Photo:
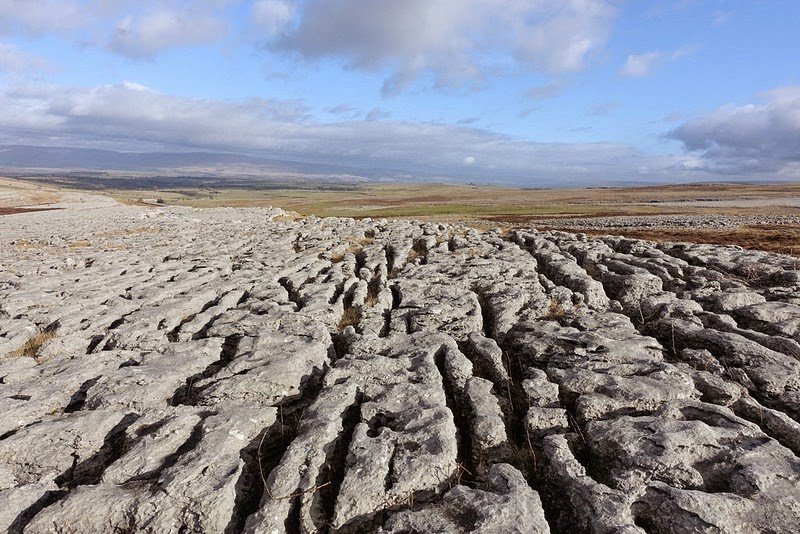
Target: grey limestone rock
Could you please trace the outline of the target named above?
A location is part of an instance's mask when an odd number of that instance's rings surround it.
[[[796,258],[732,247],[671,243],[531,229],[482,231],[459,224],[389,220],[301,217],[273,208],[200,208],[121,206],[98,196],[64,192],[63,209],[0,216],[0,530],[37,533],[140,532],[152,533],[409,532],[800,532],[800,425],[800,293]],[[588,227],[745,224],[748,219],[670,216],[660,219],[613,217],[581,222]]]
[[[519,471],[507,464],[494,464],[488,474],[488,489],[472,489],[465,486],[457,486],[445,494],[440,503],[414,512],[406,511],[394,515],[383,528],[382,532],[430,532],[521,533],[549,533],[550,529],[544,515],[538,494],[530,488]]]

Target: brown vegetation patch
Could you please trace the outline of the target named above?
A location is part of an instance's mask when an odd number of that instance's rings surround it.
[[[354,327],[358,325],[361,319],[361,311],[358,307],[350,305],[350,306],[345,307],[344,312],[340,320],[338,327],[339,331],[343,331],[347,326],[352,326]]]
[[[381,281],[379,276],[373,276],[368,285],[368,289],[366,301],[367,306],[371,308],[375,306],[378,301],[378,297],[381,287]]]
[[[345,256],[345,252],[339,251],[335,252],[332,252],[329,256],[328,258],[331,263],[339,263],[343,260]],[[324,255],[320,255],[320,258],[324,258]]]
[[[578,230],[574,229],[562,229],[569,232],[579,232],[591,235],[620,235],[631,238],[660,242],[683,242],[728,245],[736,245],[746,249],[759,250],[796,256],[800,257],[800,227],[780,225],[753,225],[729,229],[696,229],[674,228],[652,229],[619,228]],[[554,227],[546,229],[560,230]]]
[[[56,336],[56,328],[48,328],[38,332],[28,339],[23,346],[10,354],[11,356],[20,357],[31,357],[37,360],[39,351],[44,344]]]
[[[562,318],[566,315],[566,311],[559,301],[555,299],[551,299],[549,304],[548,311],[546,318],[550,320],[554,320],[557,321]]]

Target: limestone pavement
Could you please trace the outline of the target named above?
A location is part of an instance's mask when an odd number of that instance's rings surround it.
[[[794,258],[721,246],[662,243],[534,230],[480,231],[457,225],[402,221],[300,218],[276,209],[192,209],[121,206],[83,199],[58,210],[0,217],[0,528],[15,532],[249,532],[797,532],[800,527],[800,269]]]

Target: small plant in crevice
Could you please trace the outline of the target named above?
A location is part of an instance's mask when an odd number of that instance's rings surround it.
[[[342,262],[345,256],[345,252],[339,251],[335,252],[334,252],[329,255],[328,260],[332,263],[338,263]],[[324,255],[320,255],[321,258],[324,258]]]
[[[341,333],[346,327],[351,326],[356,327],[359,323],[361,319],[361,311],[358,307],[351,305],[345,307],[344,311],[338,325],[338,328]]]
[[[379,276],[373,276],[368,284],[368,288],[366,300],[366,305],[371,308],[377,304],[378,300],[378,296],[380,292],[381,286],[381,280]]]
[[[29,357],[34,358],[38,363],[39,352],[43,345],[56,337],[58,326],[53,326],[51,325],[44,329],[40,330],[25,342],[23,346],[9,354],[12,356],[23,357]]]
[[[548,307],[548,311],[546,317],[548,320],[552,320],[557,321],[563,319],[566,315],[567,311],[560,302],[556,299],[551,299]]]
[[[412,249],[408,254],[406,258],[406,264],[411,263],[413,263],[418,259],[424,256],[424,253],[417,251],[419,250]]]

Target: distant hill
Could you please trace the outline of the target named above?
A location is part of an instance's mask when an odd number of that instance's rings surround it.
[[[86,187],[94,185],[100,187],[138,187],[181,186],[190,187],[202,181],[206,186],[223,187],[259,187],[277,183],[294,185],[301,182],[323,184],[365,182],[448,183],[506,186],[529,188],[562,188],[596,186],[589,178],[556,179],[539,177],[519,178],[497,170],[486,174],[468,170],[452,175],[417,169],[405,170],[353,166],[269,158],[222,152],[123,152],[103,149],[17,145],[0,145],[0,171],[11,176],[26,177],[39,176],[46,180],[55,177],[69,177],[72,184]],[[608,178],[602,183],[606,187],[620,187],[664,185],[671,182],[664,180],[617,180]]]
[[[217,175],[234,174],[238,176],[275,174],[284,177],[295,175],[299,177],[334,178],[346,177],[368,179],[408,179],[413,178],[398,171],[364,168],[355,168],[324,164],[267,159],[231,153],[203,152],[128,152],[84,148],[50,147],[19,145],[0,145],[0,169],[37,169],[102,171],[120,171],[150,173]]]

